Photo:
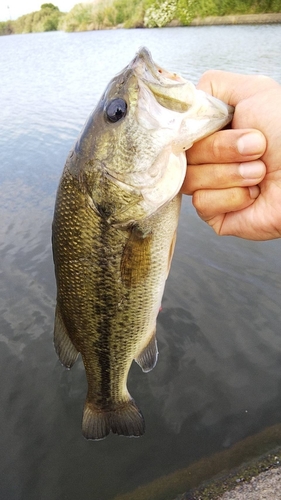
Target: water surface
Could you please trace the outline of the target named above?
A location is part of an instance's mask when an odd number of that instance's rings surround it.
[[[1,453],[0,461],[1,471],[0,497],[6,500],[109,500],[221,450],[227,449],[236,442],[269,426],[281,422],[281,373],[280,292],[281,278],[280,241],[257,243],[231,238],[219,238],[197,217],[189,199],[185,197],[181,215],[177,247],[158,322],[159,362],[152,372],[144,375],[136,364],[132,368],[128,387],[144,413],[147,428],[145,436],[136,440],[112,436],[101,442],[87,442],[82,438],[80,424],[86,389],[84,370],[80,361],[68,372],[61,367],[54,352],[52,342],[55,290],[50,240],[52,215],[56,190],[66,157],[83,124],[110,79],[131,60],[139,46],[146,45],[158,63],[196,82],[205,69],[215,68],[253,74],[264,73],[281,82],[281,27],[277,25],[196,27],[153,30],[118,30],[71,34],[61,32],[0,37],[1,88],[0,93],[0,144],[1,150],[0,189],[1,232],[0,247],[1,275],[0,287]]]

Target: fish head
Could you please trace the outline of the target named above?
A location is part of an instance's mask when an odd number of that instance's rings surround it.
[[[90,116],[80,136],[75,148],[76,161],[72,162],[71,171],[87,183],[95,206],[101,207],[103,202],[107,207],[103,211],[107,218],[116,222],[127,222],[152,215],[179,192],[186,173],[186,151],[197,141],[223,127],[232,120],[233,108],[219,100],[195,88],[193,84],[177,74],[166,71],[154,62],[149,51],[142,47],[129,65],[111,80],[94,111]]]

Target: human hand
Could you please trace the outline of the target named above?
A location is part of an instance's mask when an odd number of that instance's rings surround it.
[[[281,85],[268,77],[242,75],[220,71],[207,71],[201,79],[197,87],[236,107],[231,129],[219,131],[195,144],[187,153],[187,173],[181,192],[193,195],[193,203],[200,217],[205,221],[220,235],[231,235],[253,240],[267,240],[281,237]]]

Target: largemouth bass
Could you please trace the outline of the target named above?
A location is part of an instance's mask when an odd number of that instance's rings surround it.
[[[141,412],[127,390],[127,376],[134,359],[146,373],[155,366],[158,354],[155,332],[157,317],[174,250],[181,199],[179,192],[186,173],[186,150],[196,141],[225,126],[232,119],[232,108],[199,90],[177,74],[170,73],[156,65],[147,49],[142,48],[128,66],[111,81],[84,127],[73,149],[68,156],[58,189],[53,222],[53,249],[57,287],[54,340],[55,348],[61,362],[66,368],[71,368],[80,352],[85,366],[88,390],[83,416],[82,433],[87,439],[102,439],[111,432],[127,436],[141,436],[144,432],[144,420]]]

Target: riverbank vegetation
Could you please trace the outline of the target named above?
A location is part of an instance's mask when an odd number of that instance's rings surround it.
[[[42,4],[40,10],[23,16],[14,21],[0,22],[0,35],[60,30],[71,32],[102,29],[108,29],[118,27],[128,28],[149,27],[163,27],[176,19],[182,25],[187,25],[195,18],[204,18],[208,16],[220,16],[246,14],[281,13],[281,0],[96,0],[92,2],[76,4],[69,13],[62,13],[56,6],[51,3]]]
[[[54,31],[59,29],[59,23],[61,19],[64,15],[56,6],[51,3],[43,3],[41,7],[40,11],[33,12],[29,14],[20,17],[14,21],[0,22],[0,35],[11,34],[15,34],[37,32]]]

